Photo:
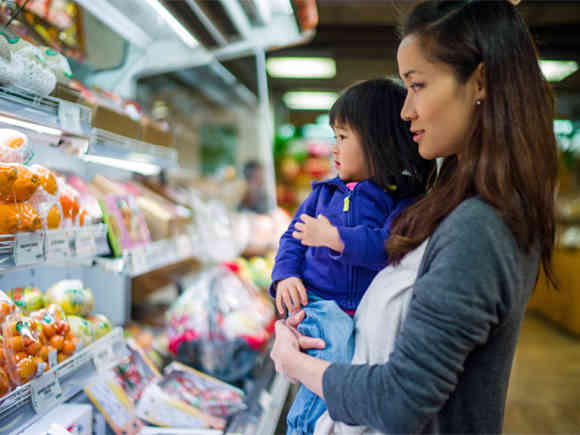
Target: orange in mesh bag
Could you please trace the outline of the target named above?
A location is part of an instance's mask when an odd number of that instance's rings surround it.
[[[19,164],[13,164],[17,169],[17,177],[12,184],[10,188],[3,187],[0,191],[0,200],[4,202],[21,202],[30,199],[37,189],[40,184],[40,177],[35,172],[24,166]]]
[[[63,220],[63,214],[59,199],[59,187],[56,176],[51,170],[39,165],[31,165],[30,170],[37,174],[39,178],[39,187],[29,201],[32,206],[39,214],[43,222],[43,228],[51,230],[60,228]]]
[[[11,164],[0,163],[0,197],[6,197],[10,195],[12,191],[14,183],[18,177],[18,172],[17,165]]]
[[[42,345],[39,356],[46,363],[52,368],[57,364],[67,359],[76,351],[78,339],[72,332],[63,310],[59,305],[51,304],[47,308],[31,313],[31,318],[39,322],[41,326],[40,340]]]
[[[24,202],[22,203],[0,204],[0,234],[13,234],[17,232],[33,232],[42,228],[42,220],[37,212],[29,203]]]

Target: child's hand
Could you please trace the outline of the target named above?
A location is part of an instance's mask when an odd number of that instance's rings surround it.
[[[344,246],[337,229],[333,226],[325,216],[319,214],[316,219],[304,213],[300,217],[301,222],[296,222],[295,227],[296,231],[292,232],[293,237],[301,241],[302,245],[317,247],[323,246],[328,247],[338,252],[343,252]]]
[[[308,300],[306,290],[301,280],[296,277],[289,277],[278,282],[276,289],[276,305],[280,314],[283,315],[285,311],[283,306],[285,306],[289,314],[292,314],[299,311],[301,307],[307,304]]]

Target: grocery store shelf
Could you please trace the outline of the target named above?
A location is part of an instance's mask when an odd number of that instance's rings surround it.
[[[125,345],[122,328],[116,328],[107,335],[60,364],[42,376],[29,383],[19,387],[4,397],[0,399],[0,435],[12,434],[24,429],[32,424],[57,405],[66,401],[83,389],[98,373],[113,367],[122,361],[128,354]]]
[[[107,271],[125,274],[133,278],[177,263],[196,258],[197,256],[190,236],[183,234],[173,238],[156,241],[146,245],[140,246],[125,252],[122,258],[115,259],[101,258],[97,259],[97,263]]]
[[[29,233],[20,233],[8,235],[0,235],[0,271],[11,270],[15,268],[48,265],[56,265],[87,264],[92,263],[94,257],[107,253],[109,249],[107,239],[107,227],[104,223],[82,227],[40,231]]]
[[[260,402],[265,409],[263,414],[261,417],[255,435],[272,435],[274,434],[288,394],[290,386],[289,382],[282,374],[277,374],[269,391],[264,391],[260,398]],[[249,432],[243,435],[250,435]]]
[[[80,157],[86,160],[109,165],[114,165],[118,161],[119,167],[138,172],[155,172],[155,170],[174,168],[178,166],[178,153],[176,149],[151,144],[115,134],[101,129],[93,129],[88,149],[86,155]]]
[[[43,97],[22,89],[11,86],[0,86],[0,116],[5,123],[24,128],[55,136],[67,134],[84,137],[89,137],[91,132],[91,122],[92,112],[88,107],[51,97]]]

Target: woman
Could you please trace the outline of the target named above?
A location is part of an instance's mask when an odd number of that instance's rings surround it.
[[[324,343],[299,336],[290,326],[278,321],[272,356],[278,370],[299,381],[325,400],[332,419],[352,425],[364,425],[386,433],[500,433],[512,360],[525,307],[537,279],[540,262],[551,278],[551,260],[554,238],[554,196],[556,172],[556,149],[553,128],[553,99],[539,68],[536,50],[528,30],[512,4],[505,2],[427,2],[417,5],[406,21],[397,55],[399,72],[409,92],[400,116],[409,121],[423,158],[444,158],[438,178],[426,196],[400,214],[392,227],[387,249],[392,263],[396,264],[425,241],[426,245],[405,320],[387,362],[379,365],[330,364],[299,352],[301,348],[321,347]]]

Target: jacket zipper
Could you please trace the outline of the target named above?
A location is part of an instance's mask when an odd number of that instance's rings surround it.
[[[352,306],[354,289],[353,291],[354,277],[353,268],[350,264],[347,267],[347,301],[349,306]],[[346,219],[345,219],[347,226],[352,226],[352,215],[354,212],[354,208],[351,212],[350,207],[351,203],[351,199],[354,195],[355,190],[357,186],[345,197],[344,202],[343,210],[346,214]]]

